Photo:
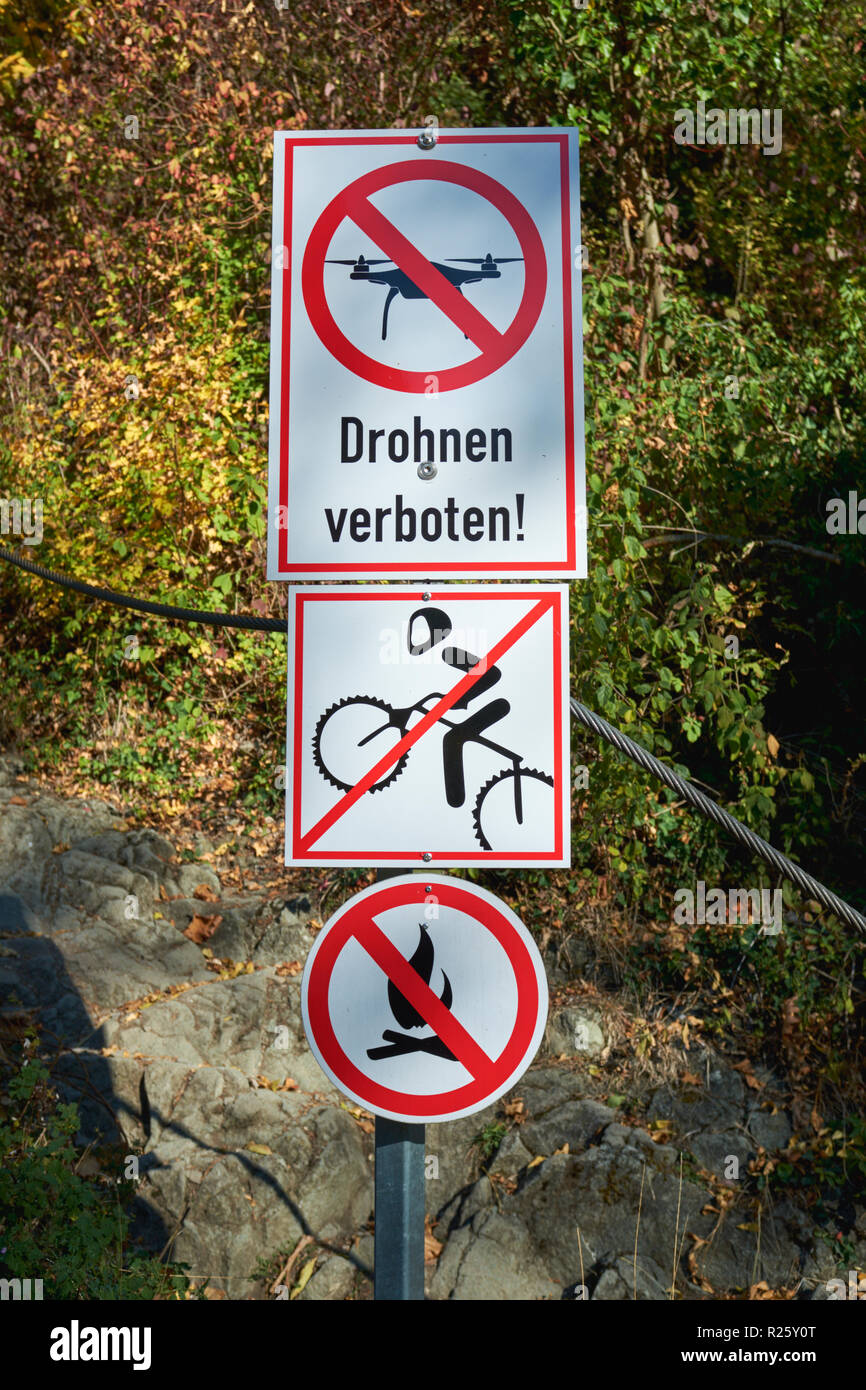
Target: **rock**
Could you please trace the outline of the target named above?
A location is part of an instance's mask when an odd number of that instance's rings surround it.
[[[588,1057],[596,1056],[602,1052],[606,1044],[606,1039],[598,1016],[585,1008],[577,1006],[568,1006],[555,1011],[548,1021],[544,1043],[544,1051],[554,1056],[579,1054]]]
[[[729,1068],[719,1065],[709,1072],[709,1085],[691,1085],[675,1090],[668,1086],[660,1088],[653,1094],[648,1110],[648,1119],[669,1119],[680,1133],[690,1134],[703,1129],[730,1129],[744,1121],[744,1086],[741,1077]]]
[[[176,874],[176,881],[181,895],[188,898],[193,898],[204,906],[206,899],[195,899],[195,892],[197,888],[203,885],[212,892],[221,895],[221,885],[217,874],[208,863],[182,863]]]
[[[520,1129],[520,1143],[534,1155],[550,1156],[567,1143],[572,1154],[581,1151],[609,1124],[615,1120],[615,1111],[593,1100],[570,1101],[548,1111],[538,1119],[531,1118]]]
[[[672,1270],[665,1275],[657,1264],[646,1256],[641,1256],[635,1261],[622,1257],[603,1270],[590,1296],[592,1301],[642,1301],[649,1300],[660,1301],[669,1299]]]
[[[515,1179],[518,1174],[535,1156],[531,1149],[524,1144],[520,1128],[515,1128],[507,1133],[497,1151],[490,1161],[489,1171],[509,1179]]]
[[[700,1165],[723,1180],[736,1181],[746,1175],[749,1158],[754,1155],[755,1147],[743,1134],[729,1131],[720,1133],[705,1131],[689,1138],[685,1141]]]
[[[462,1227],[449,1238],[428,1286],[431,1299],[457,1299],[479,1301],[496,1301],[560,1299],[563,1289],[550,1275],[534,1247],[533,1239],[519,1218],[495,1210],[479,1213],[469,1226]]]
[[[335,1301],[347,1299],[353,1291],[355,1280],[355,1272],[351,1264],[338,1256],[333,1255],[328,1257],[319,1265],[304,1289],[298,1296],[298,1301]]]
[[[261,1270],[278,1268],[303,1234],[318,1265],[298,1301],[370,1299],[372,1286],[358,1266],[372,1267],[373,1138],[368,1121],[335,1091],[310,1055],[300,1019],[300,975],[277,975],[278,963],[304,960],[314,938],[309,897],[269,901],[257,894],[223,894],[219,876],[206,862],[179,862],[170,841],[148,829],[127,830],[107,802],[63,801],[14,778],[14,764],[0,756],[0,990],[13,1008],[37,1011],[46,1037],[54,1034],[64,1046],[52,1067],[60,1097],[79,1106],[79,1142],[119,1143],[125,1168],[138,1175],[134,1234],[231,1298],[268,1297]],[[802,1280],[802,1297],[826,1298],[828,1281],[838,1275],[835,1231],[850,1231],[850,1260],[866,1260],[866,1213],[860,1208],[833,1215],[825,1245],[815,1240],[812,1217],[787,1200],[758,1214],[754,1197],[737,1197],[720,1222],[684,1153],[723,1178],[729,1154],[744,1164],[755,1149],[779,1150],[791,1135],[788,1115],[770,1112],[737,1072],[705,1050],[694,1047],[688,1065],[704,1082],[657,1089],[648,1115],[669,1120],[678,1142],[655,1143],[647,1131],[621,1123],[614,1109],[586,1096],[587,1077],[566,1065],[537,1065],[498,1103],[456,1122],[426,1127],[425,1201],[443,1250],[425,1271],[431,1298],[569,1300],[582,1282],[594,1300],[666,1299],[675,1258],[679,1295],[705,1297],[701,1277],[718,1293],[742,1290],[758,1279],[777,1289]],[[556,1011],[547,1030],[552,1050],[577,1056],[604,1045],[602,1018],[582,1002]],[[234,978],[220,980],[182,931],[194,914],[222,918],[208,944],[214,955],[250,966]],[[575,952],[560,950],[556,970],[579,968],[584,945],[575,937]],[[200,836],[195,852],[210,855],[214,845]],[[203,882],[218,901],[193,896]],[[243,844],[231,867],[245,862]]]
[[[764,1110],[757,1109],[750,1112],[746,1121],[746,1127],[756,1146],[762,1147],[769,1152],[785,1149],[791,1137],[792,1129],[789,1117],[784,1112],[770,1113]]]

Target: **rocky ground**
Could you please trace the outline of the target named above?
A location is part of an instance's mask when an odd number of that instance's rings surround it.
[[[182,860],[169,840],[149,829],[129,829],[118,809],[102,801],[59,798],[23,776],[12,757],[0,758],[0,987],[3,1009],[37,1011],[44,1048],[59,1048],[55,1073],[63,1094],[80,1105],[81,1141],[118,1142],[138,1163],[137,1230],[147,1246],[183,1263],[217,1297],[266,1299],[291,1288],[302,1301],[372,1297],[373,1123],[331,1087],[306,1047],[299,1007],[301,967],[320,923],[310,899],[227,887],[226,862],[204,836]],[[428,1296],[433,1299],[669,1299],[728,1296],[823,1298],[840,1269],[832,1230],[820,1231],[807,1210],[746,1195],[742,1178],[755,1158],[782,1149],[791,1135],[791,1118],[774,1100],[774,1078],[759,1071],[746,1078],[705,1047],[692,1045],[676,1081],[645,1085],[639,1124],[626,1122],[605,1073],[609,1051],[603,1014],[574,999],[554,1007],[541,1055],[513,1092],[486,1112],[427,1130]],[[866,1266],[866,1210],[853,1213],[851,1260]],[[561,953],[546,957],[552,986],[569,984],[575,969]]]

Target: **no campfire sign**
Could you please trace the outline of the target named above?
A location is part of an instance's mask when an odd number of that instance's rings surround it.
[[[415,131],[279,133],[275,135],[272,276],[268,578],[355,579],[371,575],[392,577],[585,577],[586,569],[578,158],[577,131],[539,128],[530,130],[440,130],[433,149],[420,149]]]
[[[562,867],[570,862],[568,755],[566,732],[568,599],[567,585],[450,586],[436,590],[398,586],[290,587],[289,594],[286,851],[287,864],[454,866],[484,863],[521,866],[536,863]]]
[[[548,994],[543,963],[533,939],[516,915],[492,894],[469,883],[434,875],[410,875],[371,887],[348,901],[321,930],[308,957],[302,983],[302,1010],[307,1039],[321,1067],[341,1091],[374,1113],[399,1121],[424,1123],[457,1119],[483,1108],[515,1084],[532,1060],[540,1044],[547,1017]]]

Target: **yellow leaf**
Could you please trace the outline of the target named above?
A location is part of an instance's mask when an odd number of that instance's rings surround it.
[[[314,1255],[303,1267],[301,1271],[297,1282],[291,1292],[290,1298],[295,1299],[303,1290],[310,1279],[316,1266],[316,1258]]]
[[[768,734],[767,739],[767,745],[771,756],[775,759],[778,755],[780,744],[773,734]]]
[[[529,1170],[541,1164],[545,1161],[545,1156],[539,1155],[532,1159],[530,1163],[526,1166]]]
[[[256,1143],[251,1141],[245,1146],[246,1150],[264,1156],[270,1155],[274,1152],[268,1145]]]

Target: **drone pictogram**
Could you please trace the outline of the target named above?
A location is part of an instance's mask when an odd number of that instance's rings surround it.
[[[415,284],[406,272],[397,267],[388,271],[371,271],[371,267],[388,264],[395,265],[390,259],[367,259],[361,254],[357,259],[326,259],[326,263],[353,267],[349,277],[353,281],[363,281],[388,287],[382,319],[382,341],[386,340],[389,309],[394,298],[399,294],[408,299],[429,299],[429,295]],[[430,264],[462,294],[463,286],[484,280],[501,278],[501,273],[497,268],[500,264],[521,261],[523,257],[494,257],[488,252],[485,257],[467,258],[446,258],[447,264],[431,261]],[[458,263],[479,267],[478,270],[457,268]]]

